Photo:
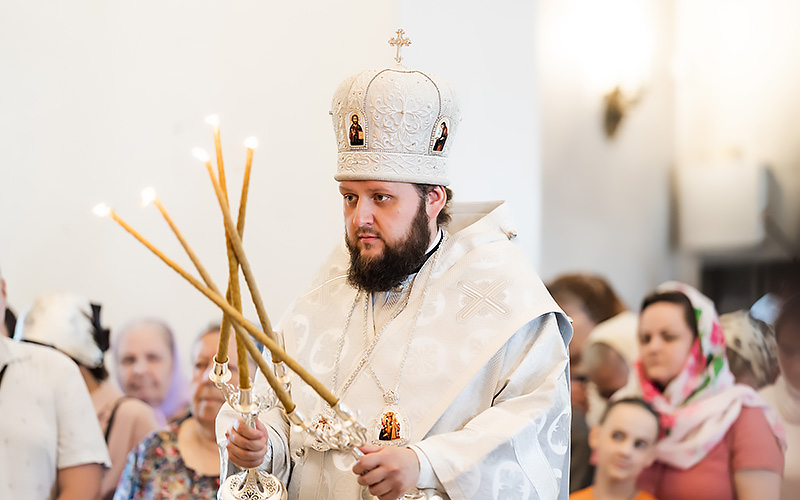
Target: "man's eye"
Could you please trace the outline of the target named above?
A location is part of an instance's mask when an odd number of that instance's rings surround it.
[[[386,195],[381,194],[377,194],[374,198],[375,200],[380,202],[382,201],[386,201],[390,199],[390,197]]]
[[[355,199],[355,197],[356,196],[347,194],[348,195],[343,195],[343,198],[346,203],[352,203]]]

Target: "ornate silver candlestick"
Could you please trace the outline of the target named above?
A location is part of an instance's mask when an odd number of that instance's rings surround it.
[[[288,495],[285,486],[274,476],[256,468],[252,468],[226,477],[228,464],[226,460],[221,460],[221,477],[225,477],[218,492],[218,500],[286,500]],[[255,422],[261,412],[274,405],[274,394],[254,396],[252,388],[242,389],[235,387],[228,383],[232,376],[226,364],[216,363],[209,377],[223,393],[228,404],[241,415],[247,425],[255,426]]]

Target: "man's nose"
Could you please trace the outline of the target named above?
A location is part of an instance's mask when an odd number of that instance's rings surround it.
[[[368,226],[373,223],[373,208],[371,203],[367,200],[359,199],[356,204],[353,216],[353,222],[356,227]]]

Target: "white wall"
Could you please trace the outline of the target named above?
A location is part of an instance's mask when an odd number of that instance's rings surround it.
[[[539,255],[539,172],[533,40],[534,3],[438,1],[375,2],[356,0],[342,4],[320,0],[299,3],[287,2],[188,0],[121,2],[76,1],[65,3],[33,0],[0,4],[0,211],[0,264],[8,285],[10,303],[19,311],[41,293],[58,290],[79,293],[104,304],[104,320],[114,329],[135,315],[161,315],[176,327],[184,352],[197,332],[218,316],[215,307],[109,220],[96,219],[89,210],[103,200],[184,267],[191,265],[154,208],[143,210],[137,205],[140,189],[152,185],[219,285],[225,282],[226,266],[222,224],[204,168],[189,154],[194,145],[213,149],[211,132],[202,120],[207,113],[219,113],[230,186],[240,185],[244,158],[243,138],[256,134],[262,145],[255,153],[245,244],[273,321],[277,321],[293,297],[302,290],[331,246],[341,238],[340,204],[334,182],[335,146],[328,113],[331,95],[341,80],[362,69],[392,64],[393,50],[386,43],[400,25],[414,41],[405,52],[408,65],[440,74],[452,82],[462,101],[463,120],[452,157],[454,187],[458,200],[509,198],[519,214],[522,245],[535,261]]]
[[[662,0],[625,1],[563,0],[541,0],[536,24],[541,106],[542,182],[542,276],[548,280],[563,272],[586,271],[605,275],[630,307],[636,307],[644,294],[660,282],[671,277],[669,233],[669,170],[672,164],[674,135],[673,87],[668,68],[672,47],[673,2]],[[638,79],[644,82],[644,95],[622,122],[615,138],[607,140],[602,129],[603,94],[615,84],[629,82],[626,63],[638,61],[640,65]],[[638,49],[650,46],[650,57],[643,57]]]
[[[797,28],[800,17],[800,3],[790,0],[755,1],[749,0],[696,2],[689,0],[677,0],[677,58],[676,157],[681,164],[698,165],[736,160],[746,163],[763,163],[769,165],[775,175],[779,188],[776,201],[781,205],[775,214],[783,232],[800,244],[800,95],[800,59],[797,55],[800,44],[800,32]],[[783,250],[773,255],[785,259],[788,254]]]

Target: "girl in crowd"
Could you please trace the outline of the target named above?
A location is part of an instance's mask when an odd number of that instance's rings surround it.
[[[598,424],[590,432],[590,442],[597,465],[592,487],[570,494],[569,500],[608,500],[612,499],[649,500],[656,500],[653,496],[637,488],[637,478],[643,469],[654,462],[660,426],[659,416],[649,404],[639,398],[620,399],[608,405]]]
[[[100,306],[89,302],[81,297],[63,294],[55,294],[39,297],[17,324],[15,338],[56,348],[70,357],[77,363],[88,390],[107,445],[112,467],[105,473],[101,486],[101,498],[110,499],[113,495],[128,454],[142,439],[157,428],[155,415],[151,408],[137,399],[124,397],[117,387],[108,380],[108,373],[104,364],[104,352],[109,348],[109,331],[100,325]]]
[[[130,323],[122,328],[114,343],[114,356],[119,384],[125,394],[142,400],[154,409],[159,422],[162,426],[169,421],[177,420],[186,416],[188,409],[188,398],[187,383],[183,375],[173,332],[165,322],[157,319],[142,319]]]
[[[661,500],[741,500],[778,498],[783,467],[783,435],[778,422],[752,387],[735,384],[726,360],[724,338],[713,303],[693,288],[679,283],[667,283],[643,300],[638,327],[639,358],[629,384],[614,397],[640,396],[653,405],[662,417],[663,437],[657,448],[657,461],[640,475],[640,486]]]
[[[192,400],[190,416],[171,424],[167,430],[155,433],[140,443],[130,454],[115,495],[114,500],[180,500],[215,499],[219,488],[220,456],[215,435],[215,418],[224,402],[223,393],[208,379],[219,342],[219,325],[214,325],[199,335],[193,346],[192,352],[193,374],[191,385]],[[237,380],[238,370],[236,356],[231,356],[228,366],[233,380]],[[236,353],[235,336],[231,335],[229,353]]]
[[[778,348],[778,362],[781,374],[774,385],[764,388],[761,393],[765,400],[775,408],[786,428],[788,447],[786,457],[781,495],[781,500],[796,499],[800,489],[800,295],[795,295],[787,300],[783,306],[775,324],[775,331]]]

